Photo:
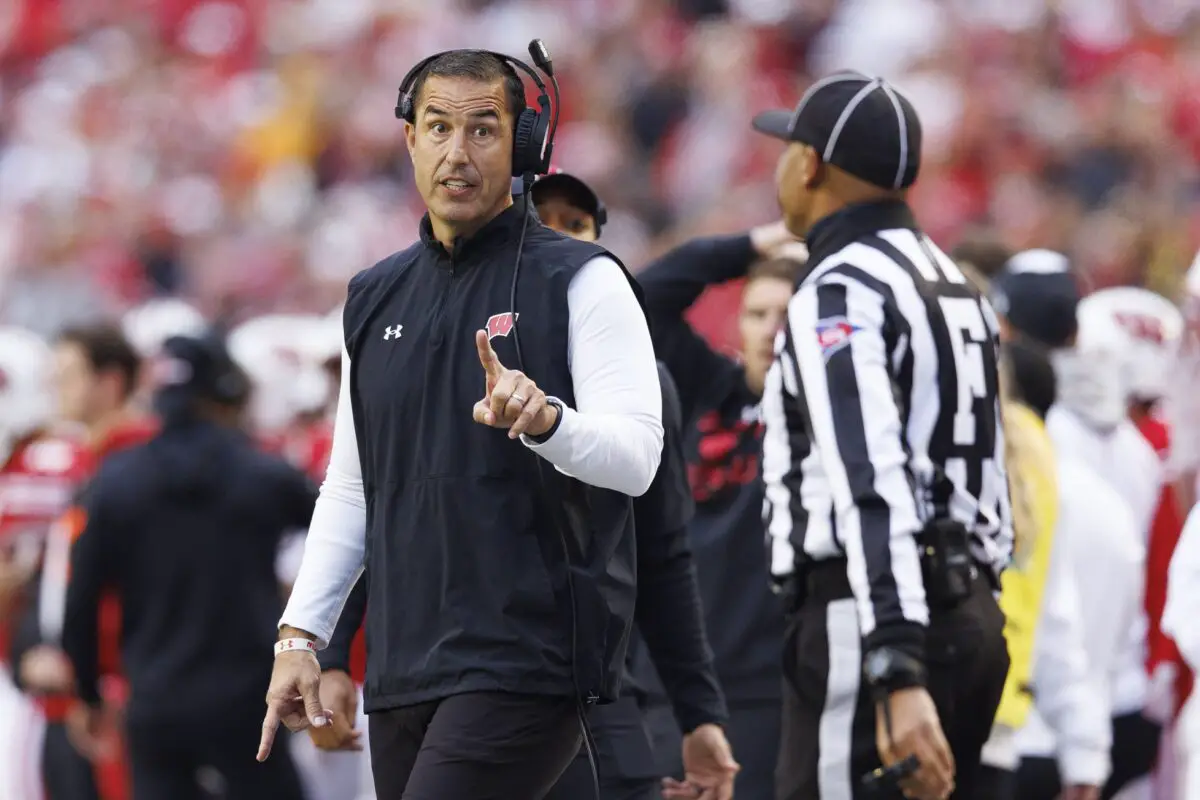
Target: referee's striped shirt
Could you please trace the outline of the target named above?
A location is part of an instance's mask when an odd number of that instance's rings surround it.
[[[915,535],[934,514],[946,514],[968,525],[974,557],[999,572],[1009,561],[1012,536],[998,393],[998,323],[992,310],[954,263],[919,231],[905,203],[888,201],[849,207],[818,223],[809,234],[810,268],[789,304],[787,325],[776,341],[777,360],[768,375],[763,399],[765,510],[773,575],[783,578],[804,562],[845,558],[863,637],[898,626],[929,624]]]

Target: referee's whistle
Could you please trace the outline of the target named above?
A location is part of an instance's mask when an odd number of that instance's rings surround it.
[[[897,788],[900,781],[912,775],[918,770],[920,763],[915,755],[911,755],[887,767],[880,767],[863,776],[862,781],[863,788],[872,791],[876,791],[886,788]]]

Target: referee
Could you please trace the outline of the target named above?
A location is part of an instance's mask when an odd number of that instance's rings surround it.
[[[793,609],[785,649],[784,717],[776,795],[779,800],[867,797],[870,773],[883,785],[882,797],[974,798],[981,748],[987,738],[1009,666],[995,592],[1012,544],[997,383],[998,325],[993,311],[954,264],[919,229],[904,197],[919,172],[921,126],[912,105],[885,81],[843,71],[814,83],[794,111],[768,111],[753,120],[756,130],[789,142],[776,172],[781,206],[790,231],[806,239],[811,258],[793,299],[764,392],[764,472],[773,573],[788,591]]]

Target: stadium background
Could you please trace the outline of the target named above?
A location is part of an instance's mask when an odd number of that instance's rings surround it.
[[[749,134],[748,117],[762,107],[793,103],[815,74],[846,66],[889,77],[913,99],[925,121],[925,163],[912,199],[925,226],[945,249],[981,225],[1015,249],[1036,245],[1064,249],[1092,284],[1141,283],[1172,295],[1200,240],[1196,165],[1200,150],[1200,3],[1184,0],[443,0],[5,0],[0,3],[0,320],[51,333],[63,323],[117,313],[152,294],[180,294],[212,316],[239,319],[265,311],[333,309],[351,274],[412,240],[421,211],[393,108],[398,80],[418,57],[454,46],[479,46],[520,54],[533,34],[550,46],[565,95],[556,162],[596,183],[612,210],[605,242],[635,267],[684,236],[742,229],[776,214],[771,175],[779,144]],[[695,311],[702,328],[731,343],[733,288],[710,297]]]

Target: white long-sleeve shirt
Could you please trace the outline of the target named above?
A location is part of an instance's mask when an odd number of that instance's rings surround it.
[[[1145,549],[1129,506],[1091,467],[1066,454],[1058,458],[1059,515],[1035,647],[1033,682],[1036,704],[1028,722],[1018,736],[1018,747],[1024,755],[1056,755],[1066,784],[1101,785],[1110,769],[1111,719],[1128,640],[1138,635],[1137,622],[1140,616]]]
[[[1162,462],[1153,448],[1129,420],[1123,420],[1113,431],[1099,431],[1087,425],[1076,413],[1056,405],[1047,416],[1047,428],[1057,451],[1086,464],[1108,484],[1110,489],[1126,501],[1144,550],[1147,544],[1160,497],[1164,475]],[[1138,614],[1126,640],[1121,645],[1121,666],[1114,692],[1114,715],[1140,712],[1145,706],[1150,680],[1145,670],[1147,618],[1143,609]]]
[[[1200,505],[1196,505],[1189,514],[1171,559],[1168,574],[1167,596],[1162,619],[1162,628],[1176,643],[1184,659],[1193,670],[1200,671]]]
[[[638,497],[648,489],[658,468],[662,449],[661,393],[653,348],[645,317],[622,269],[609,257],[595,257],[574,275],[567,292],[569,319],[567,354],[577,408],[563,408],[561,423],[551,438],[540,445],[523,436],[523,443],[563,473],[591,485]],[[366,502],[350,394],[350,356],[343,346],[342,375],[329,466],[311,522],[299,573],[280,623],[315,634],[319,648],[326,646],[346,599],[365,566]]]

